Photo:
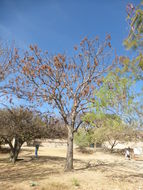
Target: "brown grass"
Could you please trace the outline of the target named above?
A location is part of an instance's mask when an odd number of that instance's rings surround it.
[[[143,190],[143,161],[125,160],[123,156],[108,153],[103,151],[99,149],[96,153],[84,154],[74,149],[74,172],[64,173],[64,165],[65,161],[66,149],[64,148],[54,148],[40,147],[39,152],[39,158],[35,159],[33,156],[34,152],[34,148],[30,147],[24,147],[19,157],[21,159],[14,165],[9,162],[8,155],[7,153],[0,154],[0,190],[76,190],[74,189],[83,190]]]

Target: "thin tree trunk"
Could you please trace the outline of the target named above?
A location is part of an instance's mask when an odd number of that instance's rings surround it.
[[[114,140],[113,145],[112,143],[110,151],[113,152],[113,149],[116,144],[116,140]]]
[[[74,134],[72,126],[68,126],[68,132],[67,147],[67,153],[66,160],[65,171],[71,171],[73,168],[73,140]]]

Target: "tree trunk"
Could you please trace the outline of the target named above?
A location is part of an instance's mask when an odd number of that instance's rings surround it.
[[[112,154],[113,150],[113,149],[116,144],[116,139],[111,146],[111,149],[110,150]]]
[[[19,151],[18,149],[13,149],[10,153],[10,160],[14,163],[15,163],[18,157]]]
[[[13,146],[10,146],[11,148],[10,156],[10,160],[14,163],[15,163],[18,157],[22,144],[22,142],[21,144],[17,138],[16,139],[15,137]]]
[[[66,160],[65,171],[71,171],[73,168],[73,139],[74,135],[73,128],[72,126],[67,126],[68,128],[68,132],[67,147],[67,153]]]

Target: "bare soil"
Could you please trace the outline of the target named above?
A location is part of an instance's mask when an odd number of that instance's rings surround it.
[[[68,173],[64,172],[64,168],[66,151],[66,147],[40,147],[39,152],[39,159],[34,158],[34,147],[23,147],[18,160],[16,164],[12,164],[9,160],[9,156],[7,152],[0,153],[0,190],[143,190],[143,161],[127,160],[122,155],[112,154],[105,152],[100,149],[91,153],[82,153],[74,149],[74,170]]]

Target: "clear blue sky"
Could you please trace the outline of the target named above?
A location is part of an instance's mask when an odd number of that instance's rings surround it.
[[[138,0],[0,0],[0,38],[7,41],[11,41],[14,40],[16,44],[20,47],[25,48],[31,44],[38,44],[39,47],[45,50],[48,50],[53,53],[57,52],[61,52],[65,51],[69,53],[72,49],[74,45],[79,43],[81,39],[86,36],[91,37],[98,35],[102,41],[107,33],[111,34],[112,40],[112,46],[116,49],[119,54],[122,54],[124,49],[122,45],[123,39],[127,36],[128,28],[126,21],[126,5],[130,2],[136,5],[141,2]]]
[[[0,39],[5,40],[9,42],[15,41],[18,47],[25,48],[31,44],[37,44],[39,47],[52,53],[63,52],[71,53],[73,49],[73,46],[79,44],[79,43],[83,37],[87,36],[91,38],[97,36],[99,36],[101,40],[104,40],[106,33],[110,34],[112,38],[112,46],[117,50],[117,54],[120,55],[127,54],[122,44],[123,40],[124,40],[128,33],[128,26],[126,20],[126,5],[130,2],[136,5],[141,2],[138,0],[0,0]],[[14,103],[18,104],[17,99]]]

